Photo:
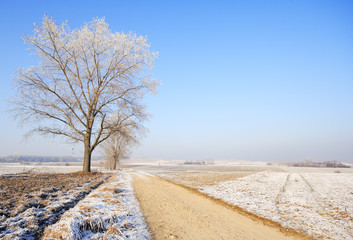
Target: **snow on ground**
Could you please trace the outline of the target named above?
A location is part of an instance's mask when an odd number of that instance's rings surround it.
[[[76,175],[71,177],[63,175],[50,178],[48,175],[13,175],[1,179],[3,184],[5,182],[12,185],[9,191],[0,187],[1,202],[0,203],[0,239],[24,239],[29,240],[38,238],[45,227],[53,223],[68,209],[74,206],[77,202],[85,197],[93,189],[97,188],[108,176],[102,175],[85,178],[85,176]],[[40,186],[32,186],[40,184],[47,185],[41,181],[46,181],[52,184],[52,181],[57,181],[59,184],[49,188],[44,188]],[[25,194],[16,199],[16,196],[27,191],[23,188],[34,189],[42,189],[40,190]],[[65,190],[58,185],[65,184],[69,188]],[[65,181],[67,179],[73,181],[72,183]],[[37,183],[33,179],[40,179]],[[20,182],[16,184],[18,178]]]
[[[70,166],[60,165],[58,164],[64,164],[62,163],[41,163],[31,164],[27,165],[18,163],[0,163],[0,175],[12,174],[25,173],[29,172],[34,173],[67,173],[81,171],[82,169],[82,165],[81,165],[77,163],[68,163],[71,164]],[[91,170],[94,171],[99,171],[103,170],[101,168],[96,166],[92,166]],[[79,165],[72,165],[74,164],[78,164]]]
[[[46,164],[40,165],[25,165],[17,163],[0,163],[0,175],[11,174],[15,174],[28,172],[32,172],[39,173],[39,172],[46,173],[65,173],[74,172],[82,170],[82,166],[65,166],[45,165]]]
[[[60,220],[56,224],[52,225],[46,229],[43,235],[43,239],[133,239],[150,239],[151,237],[133,190],[131,176],[123,170],[114,175],[109,181],[92,192],[84,199],[78,203],[75,207],[64,213]]]
[[[232,181],[223,182],[212,186],[204,186],[200,188],[200,191],[242,208],[247,211],[279,223],[283,226],[308,235],[314,238],[327,239],[353,239],[353,174],[345,173],[300,173],[262,172]]]

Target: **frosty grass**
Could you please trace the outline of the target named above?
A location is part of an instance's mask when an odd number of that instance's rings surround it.
[[[283,226],[308,235],[314,238],[327,239],[353,239],[353,175],[340,173],[304,173],[302,174],[294,173],[262,172],[238,179],[217,184],[213,186],[204,186],[200,188],[200,191],[227,202],[240,207],[247,211],[279,223]]]
[[[75,200],[85,188],[84,186],[65,193],[64,197],[46,208],[31,207],[22,213],[13,217],[5,218],[3,215],[0,219],[0,224],[7,227],[0,232],[0,239],[24,239],[29,240],[38,238],[33,229],[39,229],[38,222],[41,217],[47,214],[51,214],[47,223],[50,226],[45,229],[41,239],[70,239],[74,240],[93,239],[131,239],[146,240],[151,238],[147,225],[145,221],[134,193],[130,174],[123,171],[119,171],[103,184],[89,194],[72,208],[63,213],[59,221],[52,225],[52,219],[54,219],[57,213],[51,209],[59,209],[64,208],[59,212],[65,211],[64,207]]]
[[[44,233],[44,239],[54,239],[59,236],[64,239],[137,239],[142,240],[151,238],[148,228],[141,211],[133,190],[131,176],[122,170],[119,174],[115,174],[110,181],[102,185],[77,204],[75,207],[64,213],[60,220],[55,224],[47,228]]]

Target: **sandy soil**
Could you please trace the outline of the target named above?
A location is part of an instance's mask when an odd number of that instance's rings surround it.
[[[233,210],[219,204],[198,194],[196,194],[184,188],[154,176],[145,174],[139,172],[133,175],[133,185],[143,213],[149,226],[151,232],[152,238],[157,240],[162,239],[247,239],[269,239],[273,240],[278,239],[301,239],[301,237],[281,232],[276,227],[267,226],[244,215],[238,213]]]

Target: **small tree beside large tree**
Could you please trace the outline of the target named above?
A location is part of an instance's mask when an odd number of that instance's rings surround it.
[[[105,165],[106,169],[112,170],[116,169],[122,158],[126,158],[130,154],[131,148],[139,143],[139,136],[145,132],[145,128],[141,125],[139,121],[135,120],[140,118],[144,119],[145,117],[143,111],[141,111],[138,117],[132,117],[128,114],[119,111],[119,112],[111,117],[113,122],[119,122],[119,131],[115,132],[105,141],[101,144],[101,148],[106,158]]]
[[[13,82],[18,92],[12,101],[15,116],[25,123],[30,123],[33,128],[30,133],[37,133],[45,135],[63,136],[75,142],[82,142],[84,146],[84,154],[83,171],[90,172],[91,158],[92,152],[100,144],[115,134],[126,135],[125,130],[122,126],[129,125],[127,122],[139,124],[148,117],[144,112],[142,100],[146,93],[155,93],[158,82],[152,79],[149,72],[158,53],[150,51],[150,46],[147,42],[146,38],[132,33],[112,33],[104,19],[97,19],[85,24],[81,28],[70,30],[66,22],[59,26],[51,17],[45,16],[40,26],[34,25],[34,35],[24,37],[25,43],[29,45],[39,60],[38,65],[27,69],[19,68]]]

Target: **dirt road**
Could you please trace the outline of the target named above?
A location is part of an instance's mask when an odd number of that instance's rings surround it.
[[[226,239],[234,239],[238,240],[243,239],[275,240],[292,239],[301,239],[291,235],[286,235],[274,227],[267,226],[248,217],[238,213],[200,195],[194,193],[184,188],[171,183],[154,176],[136,172],[133,176],[133,185],[144,215],[151,232],[152,238],[156,240],[163,239]]]

